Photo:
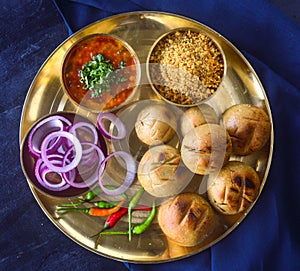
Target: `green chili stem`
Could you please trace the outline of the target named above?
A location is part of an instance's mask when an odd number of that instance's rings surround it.
[[[124,231],[103,231],[105,232],[101,232],[100,235],[125,235],[129,233],[130,232]]]
[[[63,208],[58,208],[57,211],[62,212],[60,211],[65,211],[62,214],[70,212],[78,212],[89,213],[89,209],[91,208],[67,208],[61,207]]]
[[[79,202],[71,203],[64,203],[58,204],[58,207],[74,207],[79,206],[88,201],[82,200],[77,201]]]
[[[95,249],[96,249],[100,241],[102,235],[126,235],[130,232],[122,231],[112,231],[108,232],[102,231],[104,232],[100,232],[98,237],[95,243]]]

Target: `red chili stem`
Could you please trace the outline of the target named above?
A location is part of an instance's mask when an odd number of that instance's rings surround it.
[[[142,206],[137,206],[132,210],[135,211],[151,211],[152,209],[152,207],[146,206],[140,205]]]

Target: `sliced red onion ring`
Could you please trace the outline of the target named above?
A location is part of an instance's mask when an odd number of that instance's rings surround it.
[[[31,153],[38,157],[41,155],[41,145],[46,133],[47,135],[49,132],[58,131],[65,131],[67,126],[71,125],[71,123],[67,118],[57,115],[59,116],[52,116],[48,117],[41,121],[37,124],[35,126],[31,131],[28,138],[28,146]],[[60,138],[56,138],[55,140],[51,141],[48,147],[47,148],[47,153],[52,152],[50,151],[55,151],[56,149],[60,144]]]
[[[100,131],[106,138],[116,140],[120,140],[126,137],[126,129],[124,123],[114,114],[110,112],[102,112],[98,114],[97,123],[98,127]],[[117,135],[114,135],[108,132],[103,125],[102,120],[103,120],[106,119],[108,120],[116,127],[117,131]]]
[[[70,186],[61,175],[62,174],[58,174],[61,178],[61,182],[60,182],[56,184],[48,181],[46,176],[48,173],[52,173],[53,171],[48,168],[45,164],[43,160],[41,158],[37,160],[35,166],[35,175],[37,180],[40,184],[41,185],[46,188],[53,191],[62,191],[70,187]]]
[[[44,169],[44,167],[47,172],[46,171],[43,177],[43,171],[39,173],[41,174],[41,176],[45,183],[46,185],[48,183],[46,176],[47,173],[52,172],[58,174],[64,181],[64,183],[70,183],[74,182],[76,178],[77,174],[75,168],[67,172],[67,175],[55,172],[49,169],[44,162],[42,158],[39,158],[43,161],[43,165],[42,166],[44,171]],[[68,152],[63,155],[59,154],[54,154],[48,155],[48,157],[52,164],[56,165],[57,166],[65,166],[65,164],[69,164],[70,163],[69,154],[73,152],[73,150],[69,150]],[[70,185],[69,184],[66,186],[70,187]]]
[[[98,146],[88,142],[81,143],[84,147],[85,145],[90,146],[90,148],[96,151],[97,153],[98,158],[94,159],[93,160],[93,164],[87,165],[89,166],[84,166],[85,169],[80,170],[80,164],[84,162],[82,159],[80,163],[77,167],[78,174],[80,175],[83,181],[84,182],[75,182],[75,179],[71,181],[70,180],[67,175],[68,175],[68,172],[61,174],[66,177],[66,181],[72,186],[78,188],[84,188],[92,186],[97,182],[98,178],[98,174],[101,163],[104,161],[105,157],[102,151]],[[89,153],[92,154],[92,152]]]
[[[64,157],[64,155],[60,153],[55,153],[53,154],[49,154],[48,156],[49,160],[54,161],[56,164],[56,162],[62,164]]]
[[[85,153],[84,152],[79,166],[91,166],[97,162],[99,157],[97,150],[96,151],[94,147],[92,148],[90,148],[89,152]],[[102,162],[102,161],[104,158],[100,161]]]
[[[59,131],[57,132],[53,132],[46,136],[42,143],[41,148],[41,156],[43,160],[49,169],[58,173],[68,172],[68,171],[73,169],[76,168],[80,161],[82,156],[82,147],[80,141],[75,136],[68,132],[63,131]],[[51,161],[48,156],[47,151],[47,147],[49,143],[50,142],[56,138],[67,138],[68,140],[72,142],[75,153],[72,161],[66,165],[63,165],[57,166],[53,163]]]
[[[98,143],[98,134],[95,126],[89,123],[83,122],[79,122],[74,124],[70,127],[69,132],[71,133],[75,136],[82,142],[90,142],[96,144]],[[80,135],[80,130],[86,134],[87,132],[87,135],[85,136]],[[90,137],[88,141],[87,138],[87,137],[92,136],[92,141]]]
[[[69,165],[74,158],[74,146],[71,146],[70,148],[63,153],[63,160],[62,158],[61,166],[65,167],[65,166]],[[50,158],[49,160],[51,161]],[[48,157],[49,159],[49,156]]]
[[[80,165],[87,166],[91,166],[96,163],[97,163],[101,164],[102,162],[105,158],[104,154],[98,145],[92,144],[88,142],[85,142],[81,144],[84,148],[86,146],[90,147],[87,149],[83,149],[83,153]]]
[[[130,187],[133,182],[135,178],[136,172],[136,166],[134,158],[128,153],[123,151],[117,151],[108,155],[103,161],[100,166],[99,171],[99,185],[104,193],[111,196],[117,196],[123,194]],[[105,171],[105,168],[107,160],[114,156],[119,156],[123,159],[126,164],[126,169],[127,171],[126,176],[123,183],[117,188],[112,190],[105,188],[105,186],[102,182],[102,178]]]

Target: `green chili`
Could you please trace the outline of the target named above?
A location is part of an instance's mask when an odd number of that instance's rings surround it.
[[[87,193],[85,196],[85,200],[88,201],[90,201],[97,197],[97,195],[101,194],[103,192],[101,188],[99,187],[97,187]]]
[[[111,208],[117,205],[118,203],[103,201],[99,201],[95,202],[90,202],[95,206],[101,208]]]
[[[128,224],[129,240],[131,240],[132,236],[131,226],[132,224],[132,211],[135,207],[139,201],[144,191],[144,189],[145,188],[141,187],[140,188],[136,194],[134,195],[129,204],[128,209]]]
[[[66,203],[58,204],[58,207],[74,207],[78,206],[82,204],[90,201],[97,197],[97,195],[103,193],[100,187],[97,187],[92,190],[86,193],[83,199],[79,199],[77,202],[73,203]]]
[[[152,209],[149,215],[145,220],[144,222],[140,224],[135,226],[132,230],[132,233],[135,234],[141,234],[147,230],[152,222],[155,216],[156,212],[155,202],[153,202],[152,207]]]

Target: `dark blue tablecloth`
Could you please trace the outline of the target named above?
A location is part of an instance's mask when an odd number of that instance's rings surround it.
[[[248,271],[265,270],[300,270],[300,213],[299,209],[300,187],[300,161],[298,157],[300,132],[300,27],[266,1],[252,0],[241,1],[237,0],[226,1],[216,0],[159,1],[117,0],[112,1],[80,0],[68,1],[64,0],[48,1],[36,0],[12,1],[0,0],[1,35],[0,40],[1,87],[0,114],[0,151],[1,155],[0,172],[1,189],[0,212],[0,270],[125,270],[214,270],[244,270]],[[23,103],[30,84],[45,59],[68,35],[95,21],[122,12],[135,11],[154,10],[176,13],[192,18],[213,28],[232,42],[248,59],[259,76],[268,96],[273,114],[275,133],[275,140],[273,160],[269,176],[261,196],[248,216],[234,232],[213,247],[197,255],[175,262],[157,265],[148,265],[124,264],[99,256],[84,249],[62,234],[50,221],[41,210],[31,193],[21,169],[19,159],[18,131]],[[59,17],[59,11],[64,21]]]

